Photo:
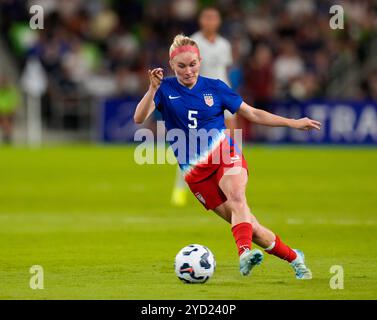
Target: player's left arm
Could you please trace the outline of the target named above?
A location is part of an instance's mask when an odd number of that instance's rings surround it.
[[[251,106],[244,102],[242,102],[240,107],[237,113],[249,121],[258,124],[275,127],[289,127],[301,130],[308,130],[315,129],[320,130],[321,126],[320,122],[306,117],[299,119],[291,119],[279,116],[260,109],[255,108]]]

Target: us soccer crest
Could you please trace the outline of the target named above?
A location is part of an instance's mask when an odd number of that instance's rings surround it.
[[[209,107],[213,106],[214,102],[214,100],[212,94],[204,94],[204,98],[206,105],[210,106]]]

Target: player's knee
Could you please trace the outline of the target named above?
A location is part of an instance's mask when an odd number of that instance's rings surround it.
[[[231,203],[230,201],[230,206],[233,213],[239,215],[247,215],[249,211],[248,205],[247,205],[246,201],[232,201]]]
[[[260,235],[260,225],[257,220],[251,219],[251,222],[253,231],[253,235],[257,237],[261,236]]]
[[[231,190],[227,195],[228,200],[233,203],[240,204],[246,204],[246,198],[245,193],[237,190]]]

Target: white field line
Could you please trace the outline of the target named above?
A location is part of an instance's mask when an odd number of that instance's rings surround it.
[[[146,224],[161,223],[168,224],[170,220],[171,222],[183,221],[188,225],[200,223],[210,223],[212,222],[217,218],[211,215],[196,216],[195,219],[187,219],[187,217],[178,215],[174,217],[170,216],[158,215],[142,216],[144,215],[128,215],[125,213],[117,213],[111,212],[110,214],[102,213],[103,214],[95,213],[92,214],[88,213],[82,214],[70,213],[40,213],[30,213],[26,214],[20,213],[11,214],[7,213],[0,213],[0,223],[20,223],[25,224],[30,221],[45,223],[71,223],[82,222],[93,223],[112,224],[116,223],[125,224]],[[285,221],[289,225],[302,225],[306,224],[317,225],[369,226],[377,226],[377,220],[365,219],[325,219],[321,218],[313,219],[289,218]],[[261,222],[267,225],[273,223],[273,219],[265,219],[261,218]]]
[[[301,225],[305,224],[322,225],[329,225],[360,226],[364,225],[371,226],[375,226],[377,225],[377,221],[373,220],[369,220],[347,219],[304,219],[292,218],[288,218],[286,221],[287,224],[292,225]]]
[[[213,221],[213,217],[209,216],[196,217],[195,219],[189,220],[184,216],[167,217],[162,215],[149,216],[137,215],[130,215],[119,213],[101,214],[95,213],[91,215],[90,213],[83,214],[69,213],[37,213],[21,214],[23,213],[8,214],[0,213],[0,223],[22,223],[24,224],[30,221],[36,222],[36,221],[44,223],[72,223],[77,222],[98,223],[111,224],[115,223],[128,224],[145,224],[162,223],[166,224],[170,221],[176,222],[179,221],[183,221],[187,224],[193,223],[193,224],[209,222]]]

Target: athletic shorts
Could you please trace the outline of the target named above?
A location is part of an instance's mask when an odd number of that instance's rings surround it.
[[[247,162],[242,153],[238,150],[239,151],[234,150],[231,155],[232,157],[232,161],[221,161],[220,164],[213,164],[214,169],[211,175],[200,181],[196,182],[190,182],[186,181],[191,191],[200,202],[207,210],[214,209],[226,201],[228,200],[225,195],[220,188],[219,183],[224,174],[235,174],[239,173],[238,169],[244,168],[248,171],[248,167]],[[230,171],[227,171],[231,168],[234,168]]]

